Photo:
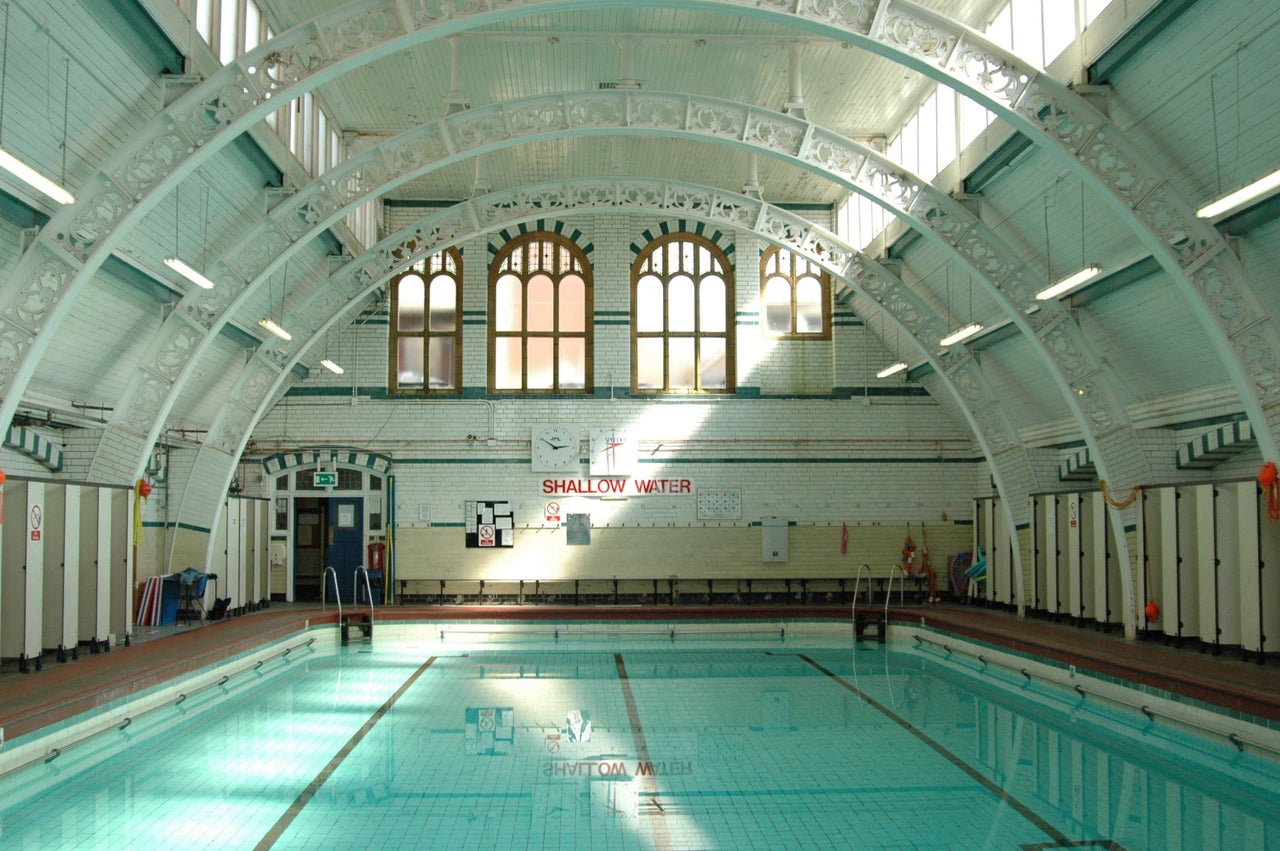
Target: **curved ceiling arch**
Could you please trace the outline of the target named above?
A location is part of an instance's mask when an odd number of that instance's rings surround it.
[[[355,0],[280,35],[230,63],[159,114],[80,188],[78,202],[59,212],[39,234],[0,293],[0,422],[9,422],[40,357],[72,303],[129,226],[136,225],[158,200],[230,139],[273,111],[280,98],[295,96],[349,70],[412,45],[525,14],[625,5],[618,0],[527,0],[493,9],[480,2],[457,6],[430,0]],[[1191,205],[1151,167],[1115,124],[1065,87],[955,21],[902,0],[850,0],[838,6],[763,7],[755,0],[683,0],[679,5],[772,20],[866,48],[975,97],[1082,175],[1133,228],[1191,303],[1225,365],[1251,419],[1265,427],[1258,429],[1263,455],[1275,457],[1280,420],[1280,336],[1248,276],[1216,230],[1193,215]]]
[[[994,300],[1028,340],[1047,368],[1096,457],[1100,476],[1119,482],[1144,482],[1150,470],[1141,443],[1078,327],[1059,302],[1036,302],[1039,276],[988,226],[956,200],[873,149],[804,120],[751,105],[678,93],[609,91],[540,96],[458,113],[385,140],[327,173],[275,207],[207,269],[217,280],[249,282],[233,294],[231,286],[191,291],[163,325],[147,351],[147,365],[137,367],[90,470],[99,479],[130,469],[129,482],[143,466],[186,377],[218,328],[308,239],[364,202],[416,176],[501,147],[573,135],[626,134],[677,136],[742,147],[804,167],[875,201],[925,235],[978,276]],[[950,330],[945,327],[920,344],[938,350],[936,342]]]
[[[578,212],[611,213],[658,212],[752,231],[763,239],[802,254],[831,272],[846,287],[844,298],[855,292],[863,299],[858,309],[866,314],[875,311],[908,335],[959,405],[986,458],[998,491],[1002,494],[1001,509],[1008,528],[1017,528],[1016,507],[1026,502],[1021,497],[1035,489],[1035,470],[976,360],[964,351],[943,361],[933,345],[918,340],[935,339],[947,326],[909,287],[870,258],[813,223],[758,200],[715,188],[655,181],[606,179],[559,182],[527,187],[465,201],[432,215],[388,238],[336,272],[324,286],[314,288],[293,315],[311,334],[308,343],[289,350],[279,346],[261,348],[238,378],[199,451],[190,481],[178,504],[178,522],[194,526],[216,522],[223,494],[254,427],[276,401],[292,370],[315,341],[405,265],[467,239],[530,220]],[[1132,590],[1124,579],[1125,615],[1132,624]],[[1015,575],[1021,588],[1021,552],[1013,550]]]
[[[682,5],[771,19],[872,50],[973,96],[1050,150],[1102,192],[1184,292],[1208,331],[1251,419],[1265,425],[1259,435],[1264,456],[1276,456],[1275,430],[1279,429],[1280,338],[1242,266],[1216,230],[1194,216],[1189,205],[1102,114],[1066,88],[960,24],[903,0],[855,1],[840,5],[763,8],[750,0],[686,0]],[[0,292],[0,423],[10,420],[52,332],[123,232],[217,148],[274,109],[270,97],[299,94],[349,70],[412,45],[532,11],[543,13],[615,5],[584,0],[529,0],[493,11],[478,3],[458,8],[431,0],[356,0],[288,31],[227,65],[162,113],[81,188],[81,200],[52,218]]]

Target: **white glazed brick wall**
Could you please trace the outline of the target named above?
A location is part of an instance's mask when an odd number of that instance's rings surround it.
[[[398,577],[408,580],[441,577],[440,553],[468,576],[562,575],[571,563],[585,577],[606,568],[591,563],[608,550],[608,575],[639,577],[673,573],[653,556],[672,542],[716,575],[733,575],[736,570],[818,575],[825,571],[846,572],[849,565],[831,560],[842,522],[850,525],[859,550],[887,558],[898,550],[906,522],[935,524],[939,540],[965,541],[972,495],[989,491],[989,475],[968,432],[941,407],[927,397],[834,397],[836,347],[857,349],[844,368],[846,387],[859,387],[867,368],[859,362],[865,328],[840,327],[832,343],[806,343],[804,355],[767,355],[761,369],[743,364],[769,346],[779,353],[794,347],[791,341],[762,341],[757,324],[738,328],[739,380],[748,389],[755,375],[767,376],[773,398],[630,397],[630,334],[623,321],[630,311],[631,244],[660,223],[650,217],[601,215],[567,219],[593,247],[596,397],[386,399],[386,327],[384,314],[329,342],[330,352],[358,352],[344,377],[313,372],[260,423],[253,436],[255,449],[263,455],[305,447],[348,446],[393,456],[399,536]],[[698,516],[696,494],[607,499],[543,493],[545,479],[588,479],[585,464],[561,474],[534,473],[529,462],[532,428],[552,421],[577,428],[585,458],[591,428],[622,427],[640,452],[636,478],[689,479],[694,490],[740,490],[742,510],[737,520],[706,520]],[[486,385],[486,306],[488,253],[483,239],[464,245],[464,386],[472,392]],[[520,535],[515,550],[483,554],[462,550],[464,502],[475,498],[511,501]],[[758,244],[739,238],[734,253],[737,310],[758,314]],[[760,565],[760,520],[773,515],[795,522],[791,565]],[[565,548],[563,524],[545,519],[547,502],[555,500],[563,513],[589,513],[593,530],[593,548]],[[316,386],[358,389],[358,396],[316,394]]]

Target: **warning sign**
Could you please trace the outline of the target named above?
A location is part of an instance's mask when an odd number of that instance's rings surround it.
[[[479,543],[479,547],[491,547],[495,546],[495,539],[496,531],[494,526],[490,524],[481,524],[478,529]]]
[[[561,508],[559,503],[555,501],[549,501],[545,507],[545,516],[546,522],[561,522]]]
[[[40,504],[35,504],[31,506],[29,518],[30,522],[30,540],[34,542],[41,540],[42,511]]]

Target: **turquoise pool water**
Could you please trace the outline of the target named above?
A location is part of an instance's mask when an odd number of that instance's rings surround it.
[[[1252,747],[1189,732],[1110,702],[917,641],[850,644],[847,627],[828,639],[791,633],[600,635],[543,627],[500,637],[458,634],[300,651],[141,716],[0,779],[0,848],[536,848],[700,849],[865,848],[1040,849],[1078,847],[1141,849],[1280,847],[1280,764]]]

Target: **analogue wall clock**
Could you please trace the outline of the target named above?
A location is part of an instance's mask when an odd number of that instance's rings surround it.
[[[550,424],[533,426],[531,451],[532,471],[562,471],[578,465],[580,460],[579,429],[575,426],[568,426],[560,424]]]
[[[633,475],[636,462],[634,445],[629,441],[625,430],[614,428],[600,428],[591,430],[590,439],[590,456],[589,475],[594,476],[629,477]]]

